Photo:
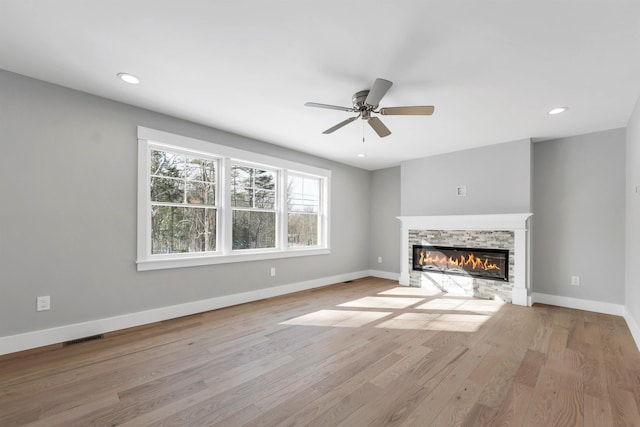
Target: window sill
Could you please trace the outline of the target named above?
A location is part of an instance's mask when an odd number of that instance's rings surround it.
[[[281,251],[258,252],[236,253],[224,255],[203,256],[149,259],[141,260],[137,260],[137,271],[144,271],[199,266],[252,261],[306,256],[325,255],[330,254],[330,249],[326,248],[312,248],[310,249],[300,249]]]

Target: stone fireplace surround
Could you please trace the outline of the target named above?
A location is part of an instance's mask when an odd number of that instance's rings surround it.
[[[503,299],[509,300],[514,304],[526,306],[531,306],[530,287],[530,240],[528,234],[529,224],[532,213],[518,213],[514,214],[465,215],[427,216],[401,216],[397,218],[401,221],[401,271],[399,283],[406,286],[411,286],[412,267],[410,258],[412,242],[410,236],[414,239],[429,236],[436,236],[440,239],[447,237],[450,233],[438,231],[456,231],[455,235],[459,238],[467,234],[469,239],[476,239],[475,231],[485,231],[508,232],[513,235],[512,250],[512,264],[510,268],[510,279],[507,286],[503,286],[495,292],[496,297],[510,290],[511,298],[507,295]],[[416,285],[415,273],[413,286]],[[506,246],[512,245],[507,241]],[[438,241],[442,245],[445,241]],[[455,246],[455,240],[451,246]]]

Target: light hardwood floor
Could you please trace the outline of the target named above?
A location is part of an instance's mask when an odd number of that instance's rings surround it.
[[[389,280],[368,278],[108,334],[103,339],[64,347],[57,346],[0,357],[0,426],[160,426],[283,426],[292,425],[331,426],[640,426],[640,355],[622,317],[542,305],[529,308],[470,298],[450,296],[432,290],[401,287]]]

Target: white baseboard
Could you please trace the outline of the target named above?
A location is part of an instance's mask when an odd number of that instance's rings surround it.
[[[0,337],[0,355],[7,354],[91,336],[165,320],[203,312],[272,297],[329,285],[374,275],[369,270],[365,270],[284,285],[236,294],[165,307],[118,316],[24,333],[4,337]]]
[[[369,270],[369,276],[386,279],[397,281],[399,280],[400,274],[401,273],[376,270]]]
[[[563,307],[608,314],[623,316],[625,311],[624,305],[575,298],[539,293],[531,293],[532,303],[540,303],[559,306]]]
[[[624,317],[627,324],[638,349],[640,352],[640,327],[637,321],[625,307],[624,313]]]

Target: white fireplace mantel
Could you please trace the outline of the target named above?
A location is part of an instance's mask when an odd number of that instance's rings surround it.
[[[401,222],[401,272],[399,283],[405,286],[409,285],[410,268],[409,261],[409,230],[491,230],[514,231],[514,277],[512,301],[515,304],[529,306],[531,302],[529,294],[530,272],[529,266],[530,262],[530,240],[527,234],[531,213],[517,213],[515,214],[461,215],[431,216],[403,216],[397,217]]]

